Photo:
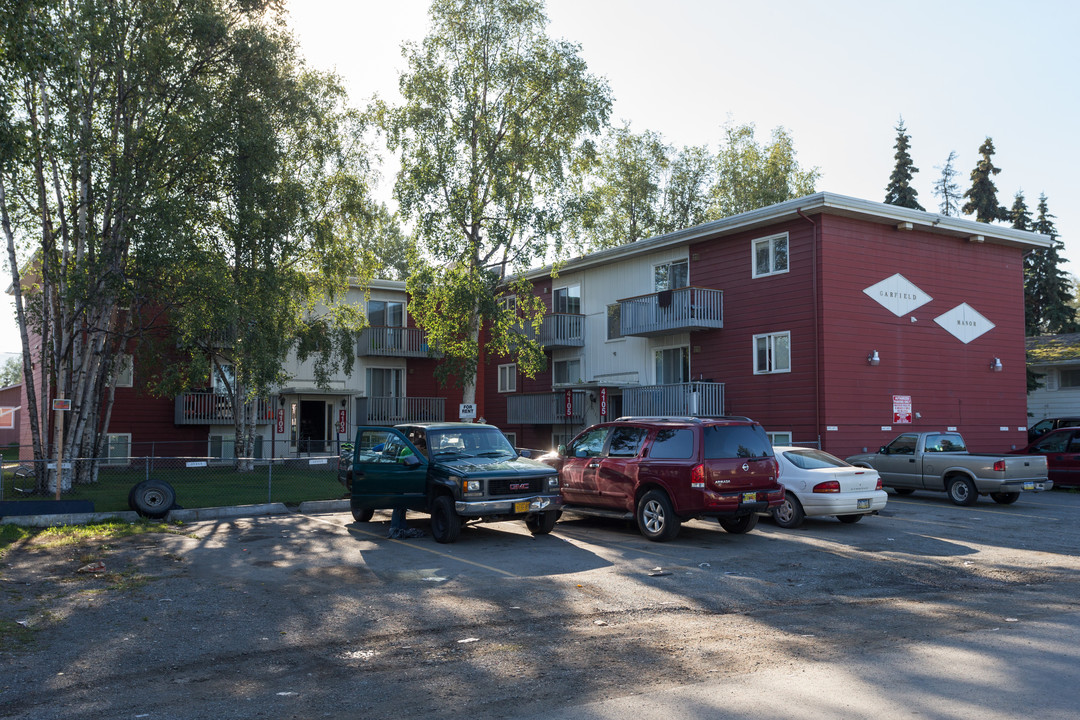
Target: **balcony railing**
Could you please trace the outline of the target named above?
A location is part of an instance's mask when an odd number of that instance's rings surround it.
[[[227,396],[209,391],[193,391],[178,395],[175,399],[174,410],[174,424],[179,425],[204,425],[233,424],[233,413]],[[259,398],[245,404],[245,410],[253,409],[256,425],[270,424],[272,415],[266,398]]]
[[[623,414],[637,416],[719,416],[724,414],[724,383],[700,382],[623,388]]]
[[[370,397],[357,399],[357,423],[363,425],[390,425],[417,422],[441,422],[445,420],[445,399],[437,397]]]
[[[578,314],[553,313],[545,315],[542,321],[540,332],[539,342],[544,349],[553,349],[579,347],[584,347],[584,315]]]
[[[363,329],[360,333],[357,345],[357,356],[409,357],[438,357],[439,353],[429,353],[429,347],[426,334],[422,329],[416,328],[377,326],[372,326]]]
[[[695,287],[684,287],[620,300],[620,329],[623,336],[655,336],[676,332],[718,329],[723,327],[723,293],[719,290]]]
[[[587,395],[585,390],[574,390],[572,394],[572,415],[566,416],[565,392],[533,394],[512,394],[507,396],[507,423],[515,425],[554,425],[567,423],[580,425],[584,423]]]

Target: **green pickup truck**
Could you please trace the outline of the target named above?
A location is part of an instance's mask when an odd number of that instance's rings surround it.
[[[520,456],[498,428],[482,423],[410,423],[391,427],[371,426],[358,428],[350,458],[344,456],[338,470],[349,490],[351,511],[356,522],[370,522],[375,509],[403,508],[430,513],[432,537],[442,544],[456,541],[463,523],[473,521],[489,522],[522,519],[533,534],[549,534],[558,519],[561,501],[557,471],[544,463]]]

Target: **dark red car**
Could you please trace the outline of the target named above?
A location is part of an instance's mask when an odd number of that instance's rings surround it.
[[[1013,454],[1045,455],[1047,463],[1049,479],[1053,481],[1055,487],[1080,487],[1080,427],[1067,427],[1050,431],[1040,436],[1024,448],[1012,451]]]
[[[659,542],[675,538],[683,521],[700,517],[715,517],[727,532],[746,533],[756,525],[758,514],[782,503],[785,491],[778,481],[778,468],[769,439],[760,425],[746,418],[680,418],[628,417],[586,428],[556,456],[545,458],[559,470],[560,490],[567,509],[588,514],[634,518],[643,536]]]

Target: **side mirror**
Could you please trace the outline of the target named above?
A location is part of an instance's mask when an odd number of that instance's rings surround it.
[[[421,464],[421,459],[414,455],[408,455],[400,458],[400,462],[405,466],[409,468],[415,467]]]
[[[881,446],[879,449],[879,454],[885,454],[885,455],[889,454],[889,451],[887,446]]]

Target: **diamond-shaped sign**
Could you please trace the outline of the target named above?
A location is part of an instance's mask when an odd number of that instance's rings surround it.
[[[936,318],[935,322],[948,332],[966,344],[977,338],[995,327],[995,324],[991,322],[966,303],[962,303]]]
[[[899,317],[931,301],[933,298],[898,273],[867,288],[863,292],[894,314]]]

